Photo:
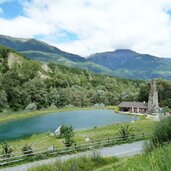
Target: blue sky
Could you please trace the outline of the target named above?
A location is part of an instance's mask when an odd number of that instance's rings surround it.
[[[31,38],[36,38],[42,40],[68,52],[79,54],[83,56],[87,56],[93,53],[106,51],[110,51],[123,48],[131,49],[143,53],[149,53],[157,56],[166,57],[171,57],[171,0],[112,0],[0,0],[0,34],[18,37]]]
[[[0,15],[2,18],[8,19],[12,19],[18,16],[23,15],[23,9],[21,3],[17,0],[10,0],[6,2],[5,2],[0,5],[0,7],[2,10],[3,11]]]
[[[25,16],[25,14],[23,10],[23,5],[22,0],[4,0],[0,6],[1,10],[0,17],[7,20],[11,20],[16,18],[20,16]],[[51,35],[37,34],[32,37],[43,40],[47,40],[52,41],[58,43],[66,43],[71,42],[77,40],[78,40],[78,35],[72,32],[70,32],[66,30],[60,30],[60,34],[59,32],[58,35],[52,34],[54,35]]]

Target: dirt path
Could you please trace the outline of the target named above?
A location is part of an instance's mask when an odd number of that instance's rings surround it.
[[[111,147],[105,147],[101,149],[96,150],[94,150],[99,152],[101,156],[106,157],[114,156],[118,157],[122,157],[129,156],[141,153],[143,148],[143,141],[138,141],[140,142],[134,142],[134,143],[118,145]],[[79,154],[67,155],[63,156],[49,159],[45,160],[37,161],[30,163],[25,164],[17,166],[14,167],[1,169],[3,171],[27,171],[27,169],[32,167],[35,166],[41,165],[43,164],[47,164],[53,162],[57,159],[66,160],[73,158],[79,157],[83,155],[92,155],[92,151],[86,151],[88,152],[77,153]]]

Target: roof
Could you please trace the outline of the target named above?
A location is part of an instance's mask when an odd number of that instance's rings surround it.
[[[139,108],[143,108],[147,109],[147,105],[149,104],[142,102],[122,102],[118,105],[119,107],[132,108],[130,107],[137,108],[138,107]]]

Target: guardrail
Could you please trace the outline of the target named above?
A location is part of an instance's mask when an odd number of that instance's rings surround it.
[[[53,156],[55,157],[72,153],[82,152],[83,151],[95,149],[104,147],[111,146],[123,143],[136,141],[145,139],[149,138],[152,134],[152,132],[143,132],[141,133],[135,134],[131,134],[127,137],[116,136],[114,137],[110,137],[102,139],[97,139],[84,143],[76,143],[72,146],[71,147],[59,148],[49,149],[49,147],[45,148],[41,148],[35,149],[29,151],[25,151],[28,152],[26,153],[33,152],[29,154],[24,154],[21,152],[16,152],[12,153],[12,156],[8,158],[5,154],[0,155],[0,165],[1,167],[5,165],[19,162],[28,161],[34,161],[47,158],[48,157]]]

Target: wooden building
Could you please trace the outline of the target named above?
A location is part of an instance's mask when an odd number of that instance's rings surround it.
[[[118,106],[120,107],[120,111],[123,112],[140,113],[146,113],[148,108],[148,104],[144,102],[121,102]]]

